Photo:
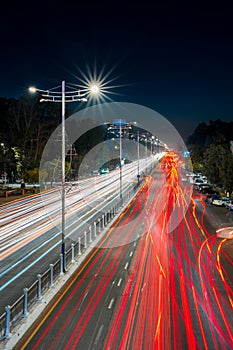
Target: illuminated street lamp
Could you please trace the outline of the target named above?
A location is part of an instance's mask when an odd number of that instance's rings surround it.
[[[91,87],[90,85],[90,90],[92,94],[98,94],[100,90],[99,86],[97,85],[92,85]]]
[[[65,104],[69,102],[73,102],[80,101],[86,102],[87,100],[86,96],[88,92],[87,89],[81,91],[76,89],[72,86],[67,86],[69,89],[69,91],[65,89],[65,81],[63,80],[61,85],[53,88],[49,90],[42,90],[35,87],[29,87],[29,91],[33,93],[38,92],[40,93],[42,97],[39,102],[58,102],[62,103],[62,156],[61,154],[62,162],[62,174],[61,178],[62,194],[61,198],[62,202],[62,242],[61,246],[62,262],[62,267],[63,273],[66,272],[65,249]],[[89,87],[89,93],[97,95],[101,89],[96,85],[92,85]]]

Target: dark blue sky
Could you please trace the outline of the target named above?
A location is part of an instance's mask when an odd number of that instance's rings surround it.
[[[154,109],[168,119],[184,137],[192,133],[199,122],[220,119],[227,121],[233,120],[233,67],[232,28],[233,18],[232,11],[223,6],[173,5],[158,4],[150,5],[143,0],[138,6],[136,2],[129,3],[113,2],[81,2],[68,0],[63,2],[43,0],[39,2],[27,1],[2,5],[0,17],[1,41],[0,68],[0,97],[17,97],[24,94],[28,86],[32,84],[44,89],[58,85],[63,79],[71,83],[78,83],[77,77],[80,77],[79,68],[87,75],[87,65],[92,70],[96,64],[98,74],[103,69],[105,74],[111,71],[107,79],[114,79],[110,85],[118,85],[113,91],[121,95],[111,95],[113,100],[137,103]]]

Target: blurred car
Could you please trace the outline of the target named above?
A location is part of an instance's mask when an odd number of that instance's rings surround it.
[[[216,200],[220,198],[218,194],[216,193],[212,193],[214,194],[207,194],[206,199],[207,202],[211,204],[212,204],[213,200]]]
[[[212,204],[218,206],[223,206],[221,207],[225,206],[226,202],[227,204],[228,198],[224,197],[221,198],[217,198],[212,200]]]
[[[217,192],[215,191],[214,190],[211,184],[204,183],[200,185],[199,186],[199,191],[203,193],[204,194],[208,194],[206,193],[212,194]]]
[[[196,179],[193,184],[195,189],[199,190],[200,186],[202,186],[204,182],[202,182],[204,181],[200,179]]]
[[[100,172],[100,175],[104,174],[108,174],[109,172],[109,168],[101,168],[99,174]]]
[[[233,200],[228,199],[228,200],[225,204],[226,208],[230,210],[233,210]]]
[[[217,237],[222,238],[232,239],[233,237],[233,227],[231,226],[228,226],[224,227],[216,229],[216,233]]]

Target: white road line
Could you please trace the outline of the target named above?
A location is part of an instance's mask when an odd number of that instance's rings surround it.
[[[126,270],[129,264],[128,261],[125,265],[124,269]]]
[[[131,251],[129,255],[131,257],[133,255],[133,251]]]
[[[104,327],[104,325],[102,324],[99,329],[94,342],[94,345],[97,345],[99,340]]]
[[[112,298],[108,306],[108,309],[111,309],[114,301],[114,298]]]
[[[122,281],[122,278],[120,278],[117,284],[117,286],[120,286]]]

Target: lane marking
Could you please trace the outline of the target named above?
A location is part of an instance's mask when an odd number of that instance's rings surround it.
[[[129,255],[131,258],[133,254],[133,251],[131,251]]]
[[[141,289],[141,291],[142,293],[144,289],[147,284],[146,281]]]
[[[125,265],[124,269],[126,270],[129,264],[128,261]]]
[[[81,308],[85,299],[87,296],[89,291],[87,291],[84,296],[79,306],[78,310],[80,311]]]
[[[114,298],[112,298],[108,306],[108,309],[111,309],[114,301]]]
[[[120,286],[122,281],[122,278],[120,278],[117,284],[117,286]]]
[[[94,345],[98,345],[96,344],[98,343],[102,332],[104,327],[104,325],[102,324],[99,329],[94,342]]]

